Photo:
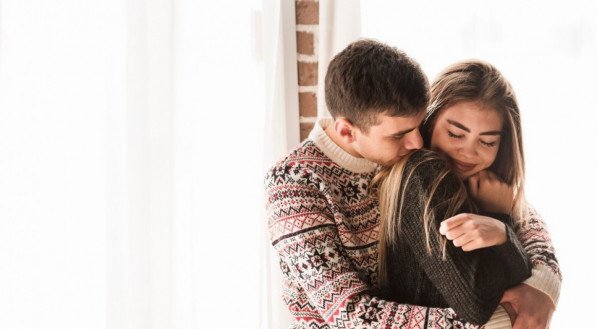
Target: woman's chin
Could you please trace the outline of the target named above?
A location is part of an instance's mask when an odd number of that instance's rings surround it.
[[[463,172],[456,170],[455,171],[455,172],[459,178],[463,181],[466,181],[469,177],[473,176],[473,173],[467,172]]]

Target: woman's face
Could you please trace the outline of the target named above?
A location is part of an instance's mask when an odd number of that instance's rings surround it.
[[[482,170],[486,169],[494,162],[499,148],[502,129],[502,119],[496,110],[483,106],[476,102],[463,101],[444,109],[438,116],[432,132],[431,143],[431,148],[446,154],[452,161],[455,171],[463,181]]]

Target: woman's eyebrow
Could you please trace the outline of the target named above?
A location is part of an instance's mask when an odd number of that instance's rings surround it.
[[[467,132],[470,132],[470,129],[465,126],[459,122],[448,119],[447,118],[447,122],[450,124]]]
[[[490,131],[488,131],[480,133],[480,135],[484,135],[483,136],[487,135],[496,136],[494,135],[500,136],[502,135],[502,131],[494,130]]]
[[[447,118],[447,122],[452,125],[458,128],[470,133],[470,129],[465,126],[459,122],[448,119]],[[503,133],[499,130],[490,130],[492,131],[488,131],[480,133],[480,135],[500,135]]]

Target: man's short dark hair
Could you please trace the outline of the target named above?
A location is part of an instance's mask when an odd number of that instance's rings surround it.
[[[369,126],[380,124],[376,120],[376,114],[381,113],[391,116],[397,116],[410,117],[418,114],[426,108],[429,98],[429,83],[418,63],[399,50],[374,40],[364,39],[352,43],[333,58],[329,65],[325,80],[325,93],[326,103],[331,114],[335,118],[340,116],[345,117],[354,125],[367,133]]]

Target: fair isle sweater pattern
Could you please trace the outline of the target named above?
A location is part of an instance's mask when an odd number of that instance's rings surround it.
[[[356,172],[344,168],[329,158],[312,140],[308,139],[275,165],[266,175],[266,204],[270,238],[279,256],[284,279],[283,298],[296,322],[296,328],[476,328],[479,326],[461,321],[452,309],[434,308],[396,303],[380,299],[369,294],[368,289],[376,283],[377,250],[379,215],[376,196],[369,191],[369,184],[374,175],[374,171]],[[529,226],[530,231],[522,238],[541,238],[541,243],[522,241],[525,247],[530,246],[533,251],[528,251],[534,264],[543,263],[559,275],[559,269],[550,243],[539,219],[537,226]],[[532,253],[541,255],[533,258]]]

